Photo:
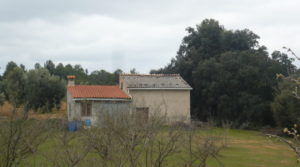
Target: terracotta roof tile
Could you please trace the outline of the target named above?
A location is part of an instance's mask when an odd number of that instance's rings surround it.
[[[130,99],[130,97],[126,94],[117,86],[99,85],[77,85],[75,86],[68,86],[68,90],[73,98],[104,98],[123,99]]]

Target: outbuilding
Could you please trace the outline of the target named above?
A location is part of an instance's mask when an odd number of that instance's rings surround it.
[[[164,116],[170,122],[190,122],[190,92],[192,89],[190,85],[178,74],[150,74],[146,75],[140,74],[121,74],[119,80],[119,86],[126,94],[132,98],[132,104],[135,108],[134,110],[139,117],[146,120],[152,115],[157,115]]]
[[[131,98],[116,85],[75,85],[75,76],[72,75],[68,76],[67,97],[67,110],[68,120],[71,121],[75,120],[80,121],[90,120],[93,125],[99,123],[104,114],[116,115],[121,112],[128,112],[130,107],[131,102]]]

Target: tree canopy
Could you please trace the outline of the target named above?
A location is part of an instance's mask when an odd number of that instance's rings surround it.
[[[0,104],[3,104],[5,100],[9,101],[13,106],[17,108],[23,105],[27,110],[31,109],[35,111],[44,112],[49,112],[55,107],[59,107],[61,101],[64,97],[66,93],[66,75],[76,75],[76,84],[91,84],[95,85],[99,84],[104,85],[113,85],[118,83],[119,75],[123,71],[118,68],[115,72],[111,73],[104,70],[99,70],[94,71],[90,74],[85,70],[79,64],[75,65],[69,65],[71,64],[63,65],[61,62],[57,65],[50,60],[47,60],[44,64],[42,67],[39,63],[34,64],[34,69],[26,70],[25,65],[18,65],[12,61],[7,64],[6,69],[2,76],[0,76]]]
[[[215,20],[208,18],[194,28],[190,27],[186,28],[188,33],[183,39],[176,56],[168,65],[163,68],[156,70],[152,70],[151,73],[178,73],[194,88],[191,95],[192,107],[192,116],[197,119],[204,120],[213,119],[219,123],[226,120],[233,122],[235,126],[251,126],[274,125],[274,121],[271,110],[270,104],[274,97],[274,89],[277,85],[276,74],[289,75],[295,73],[296,67],[292,64],[293,60],[286,55],[276,50],[270,57],[265,46],[260,46],[258,42],[259,36],[247,29],[241,30],[227,30]]]
[[[7,68],[5,68],[9,70],[4,73],[3,81],[0,85],[4,86],[0,91],[3,91],[6,96],[6,100],[10,102],[15,108],[22,106],[24,107],[26,111],[33,109],[34,111],[49,112],[51,111],[53,107],[59,107],[62,99],[65,95],[65,84],[56,76],[50,74],[48,70],[44,68],[36,69],[28,71],[24,71],[25,68],[20,67],[16,65],[13,69],[9,67],[14,63],[9,63]]]

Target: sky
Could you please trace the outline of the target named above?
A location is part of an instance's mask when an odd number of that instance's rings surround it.
[[[33,68],[35,63],[39,63],[43,65],[46,60],[51,60],[55,63],[72,64],[79,64],[90,72],[102,69],[112,72],[119,68],[128,73],[134,67],[139,73],[147,73],[152,69],[157,69],[166,66],[176,54],[183,37],[188,33],[184,30],[188,27],[194,27],[206,18],[212,18],[218,20],[221,25],[230,30],[249,29],[260,36],[260,45],[265,45],[270,53],[275,50],[283,51],[282,46],[290,47],[296,54],[300,55],[300,9],[300,0],[211,0],[207,1],[199,0],[78,0],[0,0],[0,74],[4,71],[6,64],[10,61],[25,65],[27,69]]]

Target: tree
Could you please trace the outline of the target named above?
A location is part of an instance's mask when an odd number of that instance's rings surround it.
[[[117,80],[118,80],[117,74],[115,74],[108,72],[104,70],[99,70],[101,71],[94,71],[89,75],[89,79],[88,79],[90,84],[95,84],[106,85],[117,84]]]
[[[4,80],[3,83],[4,88],[4,92],[8,101],[14,106],[14,108],[20,107],[20,105],[24,104],[25,96],[25,90],[26,78],[25,73],[22,69],[18,67],[14,67],[13,69],[8,69]]]
[[[289,58],[287,54],[283,53],[282,53],[279,51],[274,51],[271,55],[273,60],[275,61],[277,68],[281,69],[282,71],[279,73],[285,76],[287,76],[291,75],[295,73],[297,68],[296,67],[293,63],[295,60],[294,58]]]
[[[31,70],[28,72],[24,72],[20,67],[16,67],[9,72],[3,82],[4,91],[6,95],[8,101],[16,108],[17,108],[23,105],[26,112],[32,109],[35,111],[50,112],[53,107],[59,107],[61,101],[65,94],[65,84],[56,76],[51,75],[48,70],[43,68]]]
[[[3,74],[3,78],[7,78],[6,77],[10,71],[11,71],[15,68],[19,66],[15,63],[16,62],[11,61],[7,63],[9,64],[6,65],[6,68]]]
[[[272,108],[276,122],[280,127],[284,127],[283,132],[294,139],[290,140],[277,135],[267,134],[266,135],[271,138],[275,138],[289,146],[296,156],[296,162],[298,167],[300,163],[300,144],[298,127],[299,121],[299,117],[300,113],[298,112],[300,107],[300,98],[298,88],[300,84],[299,79],[297,76],[300,73],[296,73],[296,75],[291,76],[287,77],[282,74],[277,74],[277,79],[281,81],[277,89],[277,94],[272,104]],[[288,57],[286,54],[283,55],[277,52],[277,54],[272,55],[273,59],[279,57],[284,57],[280,59],[287,60],[286,62],[293,61],[293,59]],[[292,54],[296,59],[300,60],[300,58],[289,48],[283,47],[287,52]],[[289,64],[288,62],[283,64]]]
[[[33,109],[34,111],[49,112],[51,111],[53,107],[59,107],[61,101],[65,94],[65,88],[64,84],[59,78],[59,77],[51,75],[48,70],[44,69],[34,69],[36,70],[31,70],[27,73],[27,77],[25,90],[26,92],[26,97],[25,95],[26,100],[25,104],[29,109]]]
[[[300,114],[299,111],[300,107],[300,103],[299,100],[294,97],[290,92],[284,91],[275,97],[273,104],[272,102],[272,109],[276,123],[279,127],[289,127],[294,124],[299,124],[299,118]]]
[[[120,69],[117,69],[113,74],[115,79],[115,83],[119,83],[119,76],[124,72]]]
[[[5,100],[4,92],[2,82],[0,78],[0,106],[2,106],[4,104]]]
[[[288,59],[285,55],[277,52],[273,52],[273,58],[269,57],[266,47],[260,46],[258,42],[259,36],[247,29],[241,30],[227,30],[215,20],[211,19],[207,19],[194,28],[190,27],[186,28],[188,33],[183,39],[176,56],[168,65],[163,68],[156,70],[151,70],[151,73],[179,73],[193,88],[191,95],[191,105],[192,117],[205,121],[211,118],[216,120],[219,124],[225,119],[235,122],[234,126],[241,126],[241,124],[248,124],[254,126],[259,126],[274,123],[272,113],[270,108],[270,104],[274,96],[274,87],[277,85],[276,74],[284,72],[287,76],[295,72],[295,67],[292,63],[293,59]]]
[[[300,108],[300,104],[298,91],[299,84],[298,75],[300,75],[296,73],[297,68],[291,63],[295,60],[293,58],[289,58],[287,54],[279,52],[280,51],[276,51],[272,53],[272,59],[279,63],[278,65],[282,66],[284,70],[280,73],[276,75],[279,82],[278,86],[276,88],[275,97],[271,105],[275,120],[277,125],[282,128],[286,128],[291,126],[295,124],[299,124],[300,122],[299,118],[300,114],[299,110]],[[294,52],[290,49],[288,49],[288,52],[292,52],[293,56],[297,57]]]
[[[35,63],[34,68],[34,69],[38,69],[42,68],[40,64],[41,63]]]
[[[30,120],[22,119],[12,116],[6,120],[0,121],[0,167],[8,167],[19,166],[22,161],[37,152],[38,148],[42,143],[46,141],[48,135],[47,133],[52,129],[48,129],[48,125],[44,122],[46,121]]]
[[[133,68],[130,70],[130,74],[138,74],[138,73],[135,68]]]
[[[3,80],[1,74],[0,77],[0,106],[2,106],[4,104],[5,100],[4,92],[3,87]]]
[[[214,58],[202,61],[194,71],[193,74],[194,82],[193,80],[195,92],[199,93],[193,96],[200,100],[198,102],[200,112],[198,113],[200,118],[207,118],[211,117],[220,123],[224,120],[229,120],[234,122],[234,126],[239,126],[243,123],[247,122],[254,125],[272,124],[272,113],[270,113],[269,104],[272,100],[272,96],[274,83],[271,73],[268,70],[268,62],[263,60],[268,58],[264,52],[253,52],[245,51],[243,52],[227,52],[221,55],[218,59]]]
[[[51,75],[55,73],[55,65],[51,60],[47,60],[44,65],[44,68],[48,69],[48,70]]]

